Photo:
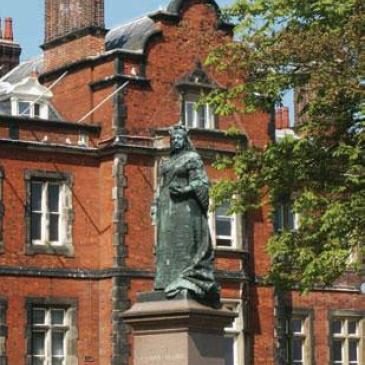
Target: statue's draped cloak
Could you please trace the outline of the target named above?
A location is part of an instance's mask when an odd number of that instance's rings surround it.
[[[174,156],[161,167],[159,189],[157,199],[157,245],[156,249],[157,263],[157,272],[155,282],[155,290],[165,290],[167,297],[173,297],[180,291],[186,289],[203,299],[218,293],[213,274],[213,264],[214,256],[209,233],[207,214],[209,202],[208,192],[209,188],[207,175],[204,170],[203,163],[199,155],[192,151],[186,151]],[[171,195],[169,188],[174,185],[192,188],[190,193],[177,197]]]

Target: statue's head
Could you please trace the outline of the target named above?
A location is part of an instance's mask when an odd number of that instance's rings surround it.
[[[172,149],[172,153],[176,153],[186,149],[190,149],[190,143],[188,137],[188,132],[184,125],[177,125],[173,127],[171,127],[169,132],[170,136],[170,144]]]

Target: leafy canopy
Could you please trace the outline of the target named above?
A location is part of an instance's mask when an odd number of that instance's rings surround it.
[[[264,148],[250,146],[232,158],[224,158],[215,163],[218,169],[233,168],[236,178],[219,182],[213,189],[213,195],[217,204],[228,198],[231,202],[231,212],[245,212],[257,208],[266,200],[274,207],[283,200],[291,202],[295,211],[299,214],[299,227],[296,231],[285,230],[272,236],[267,246],[273,264],[267,278],[276,285],[289,287],[295,284],[304,292],[318,285],[329,285],[348,269],[359,266],[361,256],[358,249],[365,243],[365,138],[364,109],[364,88],[362,80],[365,76],[364,63],[364,52],[365,2],[357,0],[239,0],[224,12],[227,19],[233,18],[237,23],[235,41],[215,50],[209,57],[206,63],[235,75],[245,82],[236,84],[227,90],[215,90],[207,99],[216,105],[218,114],[227,115],[238,109],[244,112],[251,112],[256,109],[264,110],[274,115],[273,107],[282,101],[284,90],[295,89],[298,100],[304,104],[301,117],[302,122],[295,128],[299,138],[287,137],[279,143],[273,142]]]

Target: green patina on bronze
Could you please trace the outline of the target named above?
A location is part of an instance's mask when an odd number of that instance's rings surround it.
[[[211,243],[209,232],[207,215],[209,202],[209,188],[208,179],[200,155],[194,151],[187,137],[187,132],[184,127],[178,126],[171,129],[171,155],[169,159],[162,162],[159,171],[159,181],[155,206],[155,214],[157,229],[157,246],[156,250],[157,262],[157,272],[155,282],[155,290],[164,290],[167,298],[173,298],[178,294],[191,294],[197,299],[215,307],[219,301],[219,290],[214,278],[213,268],[214,254]]]

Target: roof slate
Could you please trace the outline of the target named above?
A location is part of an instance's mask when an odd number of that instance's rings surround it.
[[[150,36],[158,32],[159,32],[153,20],[147,16],[144,16],[126,24],[123,24],[112,29],[107,33],[106,38],[105,45],[107,51],[115,49],[122,49],[128,51],[132,51],[142,53],[144,49],[146,42]]]
[[[0,81],[9,82],[10,84],[14,84],[17,83],[21,81],[25,78],[31,75],[33,71],[34,71],[40,74],[43,70],[43,56],[40,56],[21,63],[16,67],[4,76],[4,78]]]

